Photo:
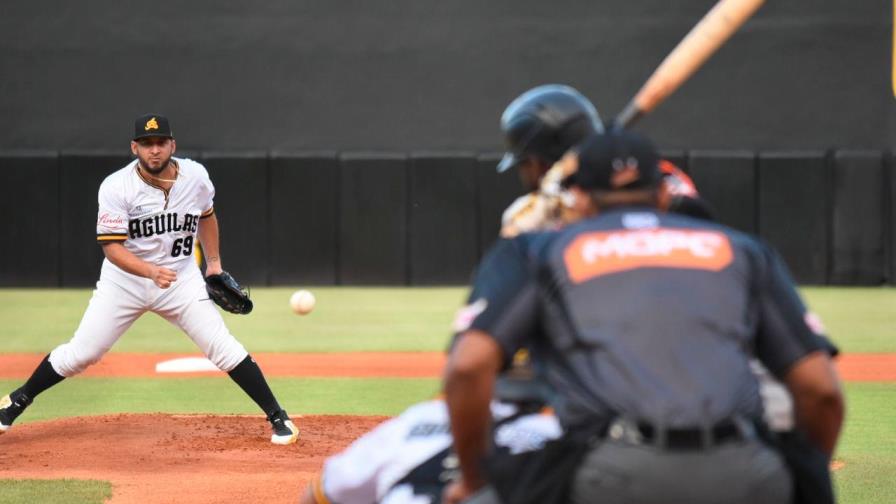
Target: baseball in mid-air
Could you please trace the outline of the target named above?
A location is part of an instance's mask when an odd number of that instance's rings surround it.
[[[303,315],[307,314],[313,310],[316,302],[314,295],[309,290],[298,290],[291,295],[289,303],[293,311],[298,314]]]

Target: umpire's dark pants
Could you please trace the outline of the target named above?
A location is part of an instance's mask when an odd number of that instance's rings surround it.
[[[791,480],[782,460],[774,451],[755,439],[724,443],[717,446],[697,450],[679,451],[662,449],[646,444],[631,444],[623,440],[606,439],[594,447],[586,456],[576,473],[571,491],[571,503],[576,504],[614,504],[618,503],[635,504],[786,504],[791,500]]]

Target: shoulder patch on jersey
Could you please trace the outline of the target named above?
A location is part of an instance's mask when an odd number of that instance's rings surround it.
[[[104,226],[110,228],[120,228],[125,229],[127,225],[127,222],[125,218],[119,215],[113,215],[107,212],[103,212],[105,213],[100,214],[97,221],[97,226]]]
[[[462,332],[467,330],[471,327],[473,322],[480,314],[484,312],[488,305],[488,300],[481,298],[468,305],[463,307],[457,311],[452,327],[455,332]]]
[[[806,324],[812,331],[818,335],[825,335],[826,330],[822,321],[820,317],[816,314],[812,312],[806,312],[804,316],[804,320]]]

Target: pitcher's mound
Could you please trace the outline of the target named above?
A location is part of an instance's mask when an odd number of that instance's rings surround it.
[[[178,415],[164,414],[121,414],[105,416],[72,418],[18,425],[0,437],[0,478],[31,479],[53,479],[70,478],[107,480],[113,484],[112,503],[141,503],[296,502],[305,483],[319,470],[324,459],[339,450],[386,418],[351,416],[297,416],[292,418],[302,432],[297,444],[277,447],[269,442],[271,432],[267,421],[261,416]]]

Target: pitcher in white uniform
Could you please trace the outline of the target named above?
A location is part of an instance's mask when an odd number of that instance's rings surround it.
[[[202,273],[192,257],[197,238],[204,251],[208,275],[222,272],[217,219],[213,207],[214,187],[204,166],[189,159],[172,157],[177,146],[167,118],[156,113],[137,117],[131,149],[136,159],[107,177],[100,186],[98,197],[97,240],[105,255],[99,281],[79,326],[71,340],[57,347],[44,359],[24,385],[0,400],[0,434],[8,430],[13,422],[38,394],[66,378],[76,375],[99,360],[134,322],[147,310],[156,313],[183,330],[216,366],[227,373],[265,412],[273,430],[271,441],[276,444],[296,443],[299,431],[278,403],[257,364],[228,330],[218,310],[208,298]]]

